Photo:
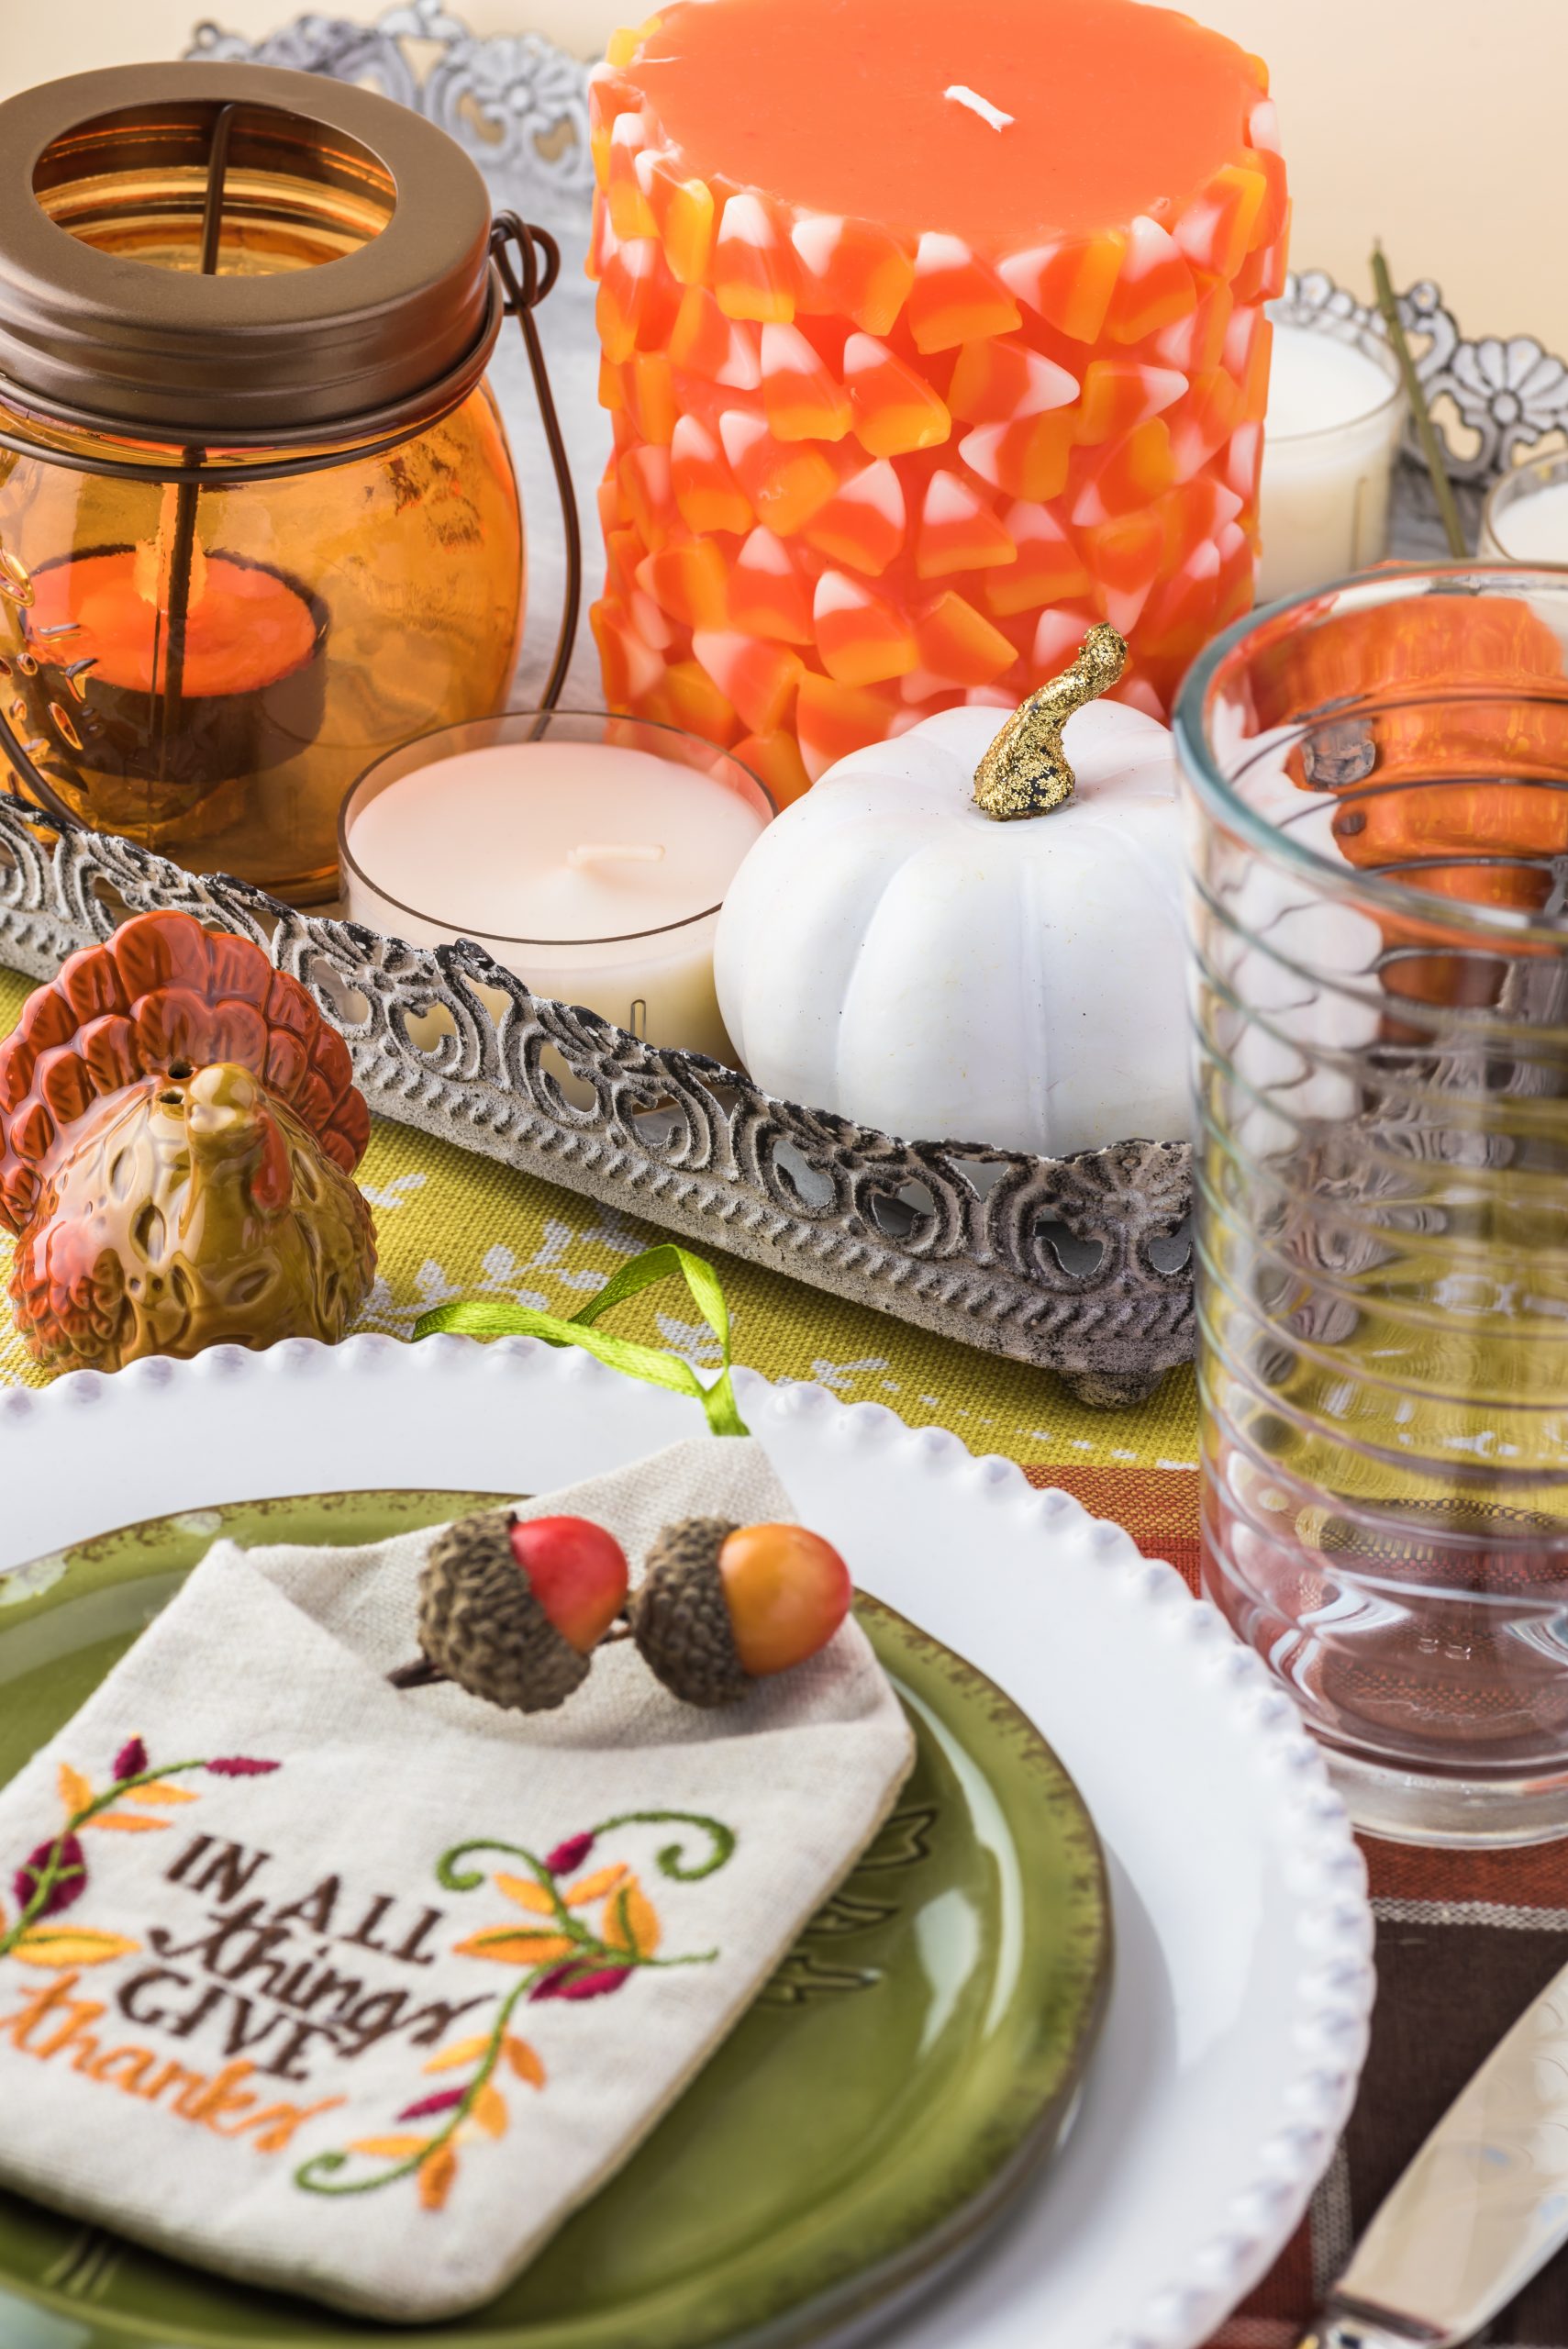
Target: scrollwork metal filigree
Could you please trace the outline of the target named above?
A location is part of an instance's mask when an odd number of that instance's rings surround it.
[[[662,1225],[984,1349],[1058,1370],[1090,1401],[1135,1400],[1191,1353],[1193,1306],[1183,1241],[1190,1188],[1187,1146],[1133,1141],[1062,1162],[957,1143],[902,1142],[829,1114],[772,1099],[740,1075],[703,1056],[654,1048],[586,1010],[543,1000],[470,941],[423,950],[328,916],[294,910],[232,878],[195,876],[148,850],[80,827],[51,834],[19,801],[0,798],[0,961],[42,978],[75,948],[108,935],[125,912],[171,905],[261,942],[275,964],[301,980],[345,1034],[372,1109]]]
[[[1433,280],[1420,280],[1397,297],[1400,318],[1415,346],[1417,372],[1440,429],[1447,426],[1440,404],[1447,399],[1472,446],[1462,448],[1444,428],[1445,460],[1455,481],[1485,486],[1542,440],[1568,430],[1568,368],[1532,337],[1464,339]],[[1359,302],[1323,271],[1310,271],[1287,277],[1284,301],[1287,309],[1340,319],[1381,337],[1384,328],[1377,311]],[[1422,458],[1412,429],[1407,431],[1407,456],[1418,467]]]
[[[1444,457],[1470,544],[1476,541],[1485,495],[1497,477],[1537,449],[1568,434],[1568,367],[1529,336],[1464,338],[1434,281],[1420,280],[1397,297],[1400,318],[1411,340],[1418,373],[1443,446]],[[1414,424],[1407,424],[1402,462],[1394,483],[1392,533],[1395,551],[1416,559],[1444,559],[1448,550]],[[1288,277],[1283,302],[1287,315],[1322,315],[1382,337],[1385,328],[1375,309],[1360,303],[1326,273],[1309,270]]]
[[[547,217],[553,210],[581,211],[585,222],[593,184],[587,115],[586,65],[539,35],[478,36],[435,0],[408,0],[385,11],[373,26],[314,13],[254,43],[206,21],[196,28],[189,55],[207,60],[261,62],[368,84],[433,120],[466,148],[487,173],[506,184],[508,203]]]

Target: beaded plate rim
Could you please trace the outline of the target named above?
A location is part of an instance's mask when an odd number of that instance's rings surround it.
[[[1266,1789],[1268,1823],[1257,1831],[1290,1912],[1296,1963],[1290,1996],[1290,2073],[1276,2124],[1250,2154],[1221,2224],[1187,2253],[1164,2282],[1089,2349],[1196,2349],[1269,2266],[1301,2219],[1351,2107],[1364,2054],[1374,1982],[1364,1865],[1320,1755],[1289,1698],[1207,1601],[1193,1598],[1173,1566],[1144,1559],[1123,1527],[1092,1516],[1066,1493],[1033,1489],[1015,1462],[974,1454],[945,1429],[913,1430],[880,1404],[845,1404],[817,1385],[781,1386],[742,1370],[736,1382],[751,1431],[788,1457],[821,1450],[828,1476],[839,1461],[875,1453],[895,1486],[954,1486],[962,1505],[1012,1517],[1014,1541],[1053,1542],[1052,1571],[1111,1577],[1118,1622],[1137,1625],[1177,1673],[1201,1684],[1205,1711],[1223,1720],[1246,1765],[1241,1782]],[[304,1389],[300,1426],[332,1451],[337,1486],[354,1483],[348,1441],[395,1442],[399,1414],[430,1427],[429,1398],[440,1397],[441,1457],[424,1460],[420,1474],[466,1487],[483,1440],[473,1424],[480,1414],[522,1425],[530,1404],[552,1419],[552,1474],[569,1480],[704,1428],[694,1403],[628,1381],[578,1350],[562,1354],[534,1340],[436,1337],[415,1345],[367,1332],[332,1348],[294,1339],[258,1354],[226,1345],[185,1362],[151,1357],[114,1375],[72,1372],[45,1390],[12,1389],[0,1398],[0,1479],[28,1464],[20,1509],[1,1533],[0,1571],[77,1538],[75,1524],[91,1527],[91,1490],[49,1490],[48,1458],[75,1456],[89,1430],[102,1446],[117,1412],[141,1422],[140,1461],[131,1464],[130,1513],[141,1517],[195,1506],[211,1494],[171,1497],[170,1477],[206,1473],[265,1489],[233,1456],[170,1467],[151,1436],[159,1425],[219,1412],[225,1428],[239,1427],[245,1394],[270,1395],[269,1426],[284,1423],[287,1388]],[[1106,1831],[1102,1806],[1058,1723],[1039,1721]],[[1002,1660],[971,1639],[964,1653],[1030,1713]],[[70,1520],[44,1540],[50,1511]],[[1007,1542],[998,1538],[983,1553],[1001,1561]],[[365,1481],[385,1483],[379,1456]],[[1012,1570],[1033,1575],[1035,1558]]]

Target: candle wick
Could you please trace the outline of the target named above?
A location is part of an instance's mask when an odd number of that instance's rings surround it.
[[[662,844],[588,841],[575,845],[567,852],[566,862],[569,868],[575,870],[593,863],[607,862],[626,862],[648,863],[662,861],[666,852]]]
[[[998,132],[1014,124],[1016,117],[995,106],[967,85],[952,84],[944,89],[943,96],[967,107]]]

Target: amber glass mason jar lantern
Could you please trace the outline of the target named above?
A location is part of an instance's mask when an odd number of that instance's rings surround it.
[[[334,893],[337,808],[348,784],[378,753],[410,735],[487,714],[504,703],[516,656],[523,580],[522,517],[504,428],[483,373],[506,306],[484,182],[456,142],[417,115],[371,93],[300,72],[196,63],[97,71],[39,87],[0,106],[0,758],[33,799],[200,867],[234,874],[301,903]]]

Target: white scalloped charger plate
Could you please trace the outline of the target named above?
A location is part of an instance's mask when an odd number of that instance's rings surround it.
[[[1363,1869],[1339,1802],[1289,1701],[1168,1566],[1143,1562],[1129,1534],[940,1431],[909,1431],[891,1412],[740,1374],[741,1405],[806,1520],[846,1551],[859,1583],[973,1661],[1039,1722],[1088,1801],[1110,1863],[1118,1955],[1112,2002],[1076,2125],[1063,2154],[977,2258],[897,2324],[903,2349],[1195,2349],[1273,2259],[1297,2224],[1349,2110],[1363,2056],[1373,1983]],[[705,1426],[695,1405],[531,1341],[364,1337],[331,1350],[296,1340],[258,1355],[225,1347],[188,1363],[144,1362],[111,1378],[86,1372],[0,1398],[0,1573],[116,1525],[225,1501],[391,1486],[539,1491],[625,1464]]]

